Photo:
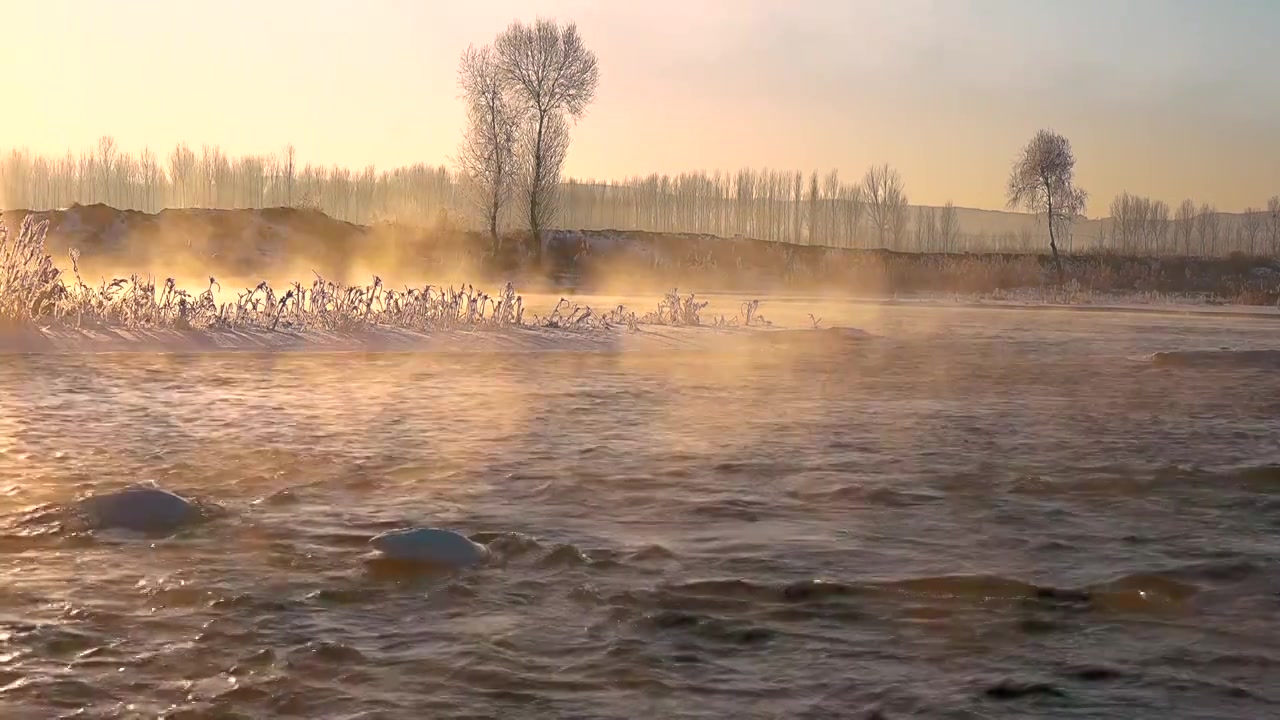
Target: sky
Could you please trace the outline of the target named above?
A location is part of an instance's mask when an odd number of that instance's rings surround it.
[[[430,0],[120,0],[0,0],[0,73],[5,95],[0,121],[0,150],[17,147],[43,153],[78,152],[110,134],[124,150],[169,150],[177,143],[220,145],[229,154],[278,152],[292,142],[302,162],[385,169],[417,163],[448,164],[459,143],[463,117],[456,86],[457,58],[469,44],[484,45],[512,21],[544,16],[574,21],[599,60],[601,79],[595,103],[575,128],[565,173],[595,179],[744,167],[839,171],[843,180],[857,179],[869,165],[888,162],[900,171],[912,203],[999,209],[1011,160],[1037,129],[1052,128],[1073,141],[1079,182],[1092,196],[1087,215],[1100,217],[1113,196],[1124,190],[1176,204],[1186,197],[1235,212],[1280,192],[1280,41],[1280,3],[1269,0],[1076,0],[1069,3],[1013,0],[473,0],[455,3]]]

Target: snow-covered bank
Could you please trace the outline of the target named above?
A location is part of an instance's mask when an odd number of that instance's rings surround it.
[[[696,234],[608,230],[548,230],[538,244],[524,233],[509,233],[497,246],[481,234],[442,227],[430,228],[390,223],[362,226],[336,220],[317,211],[286,208],[231,210],[177,209],[151,214],[95,205],[40,212],[8,211],[3,218],[13,229],[29,216],[49,223],[49,252],[64,266],[68,251],[76,248],[90,285],[100,276],[152,275],[159,279],[174,277],[180,285],[205,286],[210,275],[228,286],[253,286],[264,279],[280,287],[295,279],[310,280],[313,271],[344,285],[364,284],[377,272],[388,286],[457,283],[460,279],[495,286],[511,280],[525,290],[571,288],[584,292],[653,294],[675,287],[756,293],[820,291],[829,294],[889,296],[932,292],[961,294],[1043,292],[1057,283],[1051,259],[1044,253],[913,253],[870,248],[847,248]],[[1098,254],[1065,256],[1066,278],[1085,292],[1152,293],[1173,296],[1207,296],[1250,305],[1275,305],[1280,298],[1280,260],[1264,257],[1151,257]]]

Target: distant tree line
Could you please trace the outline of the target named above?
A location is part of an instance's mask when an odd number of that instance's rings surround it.
[[[214,208],[310,207],[346,221],[365,223],[398,218],[419,221],[455,207],[457,190],[453,175],[445,168],[421,164],[378,173],[371,165],[358,173],[341,167],[298,166],[292,145],[278,155],[231,157],[215,146],[203,146],[198,153],[182,143],[162,158],[147,148],[138,157],[119,151],[113,139],[104,136],[94,149],[53,159],[14,149],[0,160],[0,196],[7,208],[55,209],[77,204],[103,203],[117,208],[157,212],[166,208]]]
[[[345,168],[298,164],[293,146],[276,155],[231,157],[216,146],[203,146],[198,152],[182,143],[163,157],[148,149],[136,156],[120,151],[112,139],[104,136],[94,149],[54,159],[15,149],[0,159],[0,190],[8,208],[49,209],[97,203],[155,213],[166,208],[254,208],[288,206],[318,209],[338,219],[365,224],[386,221],[432,223],[445,216],[459,226],[482,230],[527,227],[519,207],[505,202],[478,204],[473,184],[461,173],[442,166],[419,165],[380,172],[370,166],[356,173]],[[982,249],[996,242],[1011,250],[1029,242],[1029,236],[964,236],[954,206],[910,208],[898,171],[883,164],[867,171],[861,182],[845,183],[834,170],[824,175],[757,169],[642,176],[607,182],[566,179],[558,181],[556,227],[702,233],[844,247],[885,247],[902,250],[954,251]]]
[[[1155,255],[1197,255],[1208,256],[1239,252],[1255,255],[1280,255],[1280,195],[1271,197],[1265,210],[1251,207],[1238,214],[1225,214],[1209,204],[1198,205],[1189,198],[1173,210],[1165,202],[1124,192],[1114,198],[1110,206],[1110,217],[1103,221],[1100,240],[1103,247],[1119,252]]]
[[[216,147],[191,148],[183,143],[162,156],[148,149],[137,155],[121,152],[111,138],[103,138],[93,150],[51,158],[16,149],[0,156],[0,199],[7,208],[50,209],[101,202],[118,208],[157,212],[166,208],[221,208],[304,207],[320,210],[335,218],[365,224],[388,221],[430,225],[445,218],[458,227],[487,231],[487,217],[478,211],[464,180],[451,168],[420,164],[383,172],[299,164],[292,146],[275,155],[232,157]],[[866,193],[870,171],[858,182],[844,182],[835,170],[823,175],[761,169],[744,169],[737,172],[690,172],[673,176],[655,174],[607,182],[566,178],[558,184],[558,217],[552,227],[701,233],[853,248],[884,247],[903,251],[958,252],[1036,252],[1046,246],[1047,230],[1042,219],[1005,232],[965,231],[955,207],[909,207],[900,182],[886,194],[879,177],[871,178],[876,195]],[[1082,237],[1079,227],[1063,226],[1057,243],[1068,252],[1085,249],[1156,255],[1219,255],[1236,251],[1280,255],[1280,196],[1271,198],[1266,207],[1232,215],[1189,200],[1172,209],[1162,202],[1124,193],[1112,200],[1109,216]],[[527,226],[514,203],[503,208],[495,225],[504,231]]]
[[[766,169],[744,169],[734,173],[691,172],[673,176],[653,174],[612,183],[567,181],[562,190],[566,200],[566,227],[635,229],[749,237],[773,241],[840,247],[882,247],[901,250],[954,251],[961,249],[962,240],[956,207],[949,203],[943,208],[917,208],[913,217],[900,175],[888,165],[868,169],[861,182],[845,183],[834,169],[824,176]]]

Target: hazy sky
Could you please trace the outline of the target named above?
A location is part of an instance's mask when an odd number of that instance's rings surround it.
[[[1112,196],[1125,189],[1176,203],[1186,196],[1235,211],[1280,192],[1280,3],[1273,0],[884,0],[468,0],[456,3],[427,0],[118,0],[0,0],[0,66],[5,88],[0,145],[57,153],[81,149],[108,133],[127,151],[147,145],[166,153],[176,142],[219,144],[230,153],[273,153],[292,141],[303,161],[386,168],[418,162],[446,163],[458,144],[462,115],[455,86],[457,57],[469,43],[484,44],[513,19],[531,20],[538,14],[574,20],[601,62],[601,83],[596,102],[575,132],[566,171],[576,177],[617,178],[632,174],[749,166],[828,171],[856,179],[869,164],[888,161],[901,170],[912,202],[1000,208],[1009,161],[1038,127],[1053,127],[1074,141],[1081,183],[1092,193],[1089,216],[1103,215]]]

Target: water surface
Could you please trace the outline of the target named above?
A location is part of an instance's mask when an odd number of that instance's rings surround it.
[[[845,307],[824,321],[860,324],[882,339],[840,351],[462,354],[92,355],[0,357],[0,573],[0,715],[7,718],[94,717],[530,718],[1265,717],[1280,713],[1280,578],[1280,373],[1264,367],[1160,367],[1142,358],[1157,350],[1279,347],[1271,320]],[[79,497],[145,479],[223,507],[223,513],[166,538],[82,530],[62,508]],[[419,523],[459,529],[495,550],[492,565],[452,576],[385,574],[365,561],[368,537],[385,529]]]

